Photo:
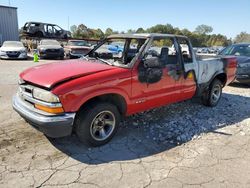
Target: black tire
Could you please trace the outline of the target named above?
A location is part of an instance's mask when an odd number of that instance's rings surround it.
[[[210,84],[209,89],[204,95],[203,93],[202,99],[202,103],[206,106],[208,106],[213,107],[217,105],[220,100],[222,93],[222,82],[220,80],[216,79]]]
[[[100,146],[105,144],[111,140],[117,131],[120,121],[120,114],[116,106],[112,104],[108,103],[98,103],[94,105],[89,105],[89,106],[82,109],[80,111],[77,115],[75,123],[75,130],[78,137],[80,141],[88,145],[95,146]],[[106,135],[103,133],[107,133],[106,137],[102,138],[103,135]],[[108,119],[109,123],[105,123]]]

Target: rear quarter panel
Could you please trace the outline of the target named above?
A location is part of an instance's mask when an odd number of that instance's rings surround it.
[[[198,62],[198,76],[197,80],[198,84],[208,83],[215,75],[217,73],[222,73],[224,70],[224,65],[223,61],[219,58],[212,58],[214,59],[210,59],[199,61]]]
[[[199,71],[198,78],[198,82],[199,84],[208,83],[217,75],[221,73],[225,73],[227,76],[227,82],[224,84],[226,85],[232,82],[235,78],[237,66],[237,61],[235,57],[225,57],[223,58],[216,58],[200,61],[198,63]]]

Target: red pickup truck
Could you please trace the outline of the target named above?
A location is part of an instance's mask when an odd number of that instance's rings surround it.
[[[94,146],[98,146],[107,143],[113,137],[117,130],[121,118],[132,114],[165,105],[189,99],[195,96],[201,97],[201,101],[207,106],[216,106],[221,97],[223,87],[234,80],[237,63],[235,57],[230,57],[206,60],[207,61],[197,61],[190,42],[187,37],[164,34],[121,34],[110,36],[101,42],[92,50],[81,59],[64,61],[57,63],[46,64],[33,67],[21,73],[19,83],[19,89],[17,93],[13,98],[13,108],[28,122],[34,127],[45,134],[50,137],[60,137],[69,135],[75,132],[81,141]],[[115,42],[123,45],[122,53],[116,54],[109,50],[109,45]]]

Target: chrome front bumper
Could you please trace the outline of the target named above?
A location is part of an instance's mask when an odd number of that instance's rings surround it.
[[[23,101],[18,94],[13,97],[13,103],[12,103],[14,110],[35,128],[42,132],[46,135],[53,138],[66,136],[71,134],[72,132],[75,115],[75,113],[65,113],[58,115],[47,115],[38,113]]]

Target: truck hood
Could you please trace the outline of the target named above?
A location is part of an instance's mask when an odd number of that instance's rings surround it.
[[[20,74],[20,78],[26,81],[43,87],[50,88],[62,82],[66,81],[92,74],[99,72],[107,71],[112,69],[116,69],[118,67],[111,66],[104,64],[103,64],[98,61],[73,60],[70,60],[62,62],[46,64],[33,67],[26,70]]]

